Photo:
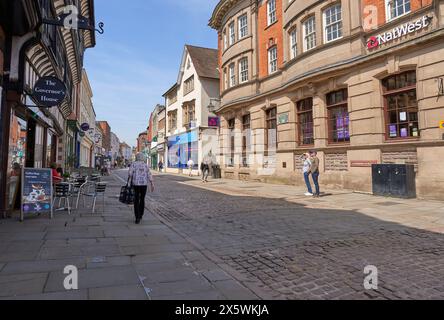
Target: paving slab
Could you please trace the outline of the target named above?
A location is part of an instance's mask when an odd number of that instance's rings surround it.
[[[225,272],[220,269],[214,269],[216,270],[211,270],[203,272],[202,275],[211,282],[223,281],[232,279],[232,277]]]
[[[153,297],[153,300],[166,301],[173,301],[171,300],[178,301],[217,301],[228,300],[224,295],[219,292],[215,290],[210,290],[212,291],[208,291],[193,293],[189,293],[185,294],[175,295],[157,296]]]
[[[34,274],[11,275],[0,275],[0,297],[11,297],[25,295],[38,294],[43,292],[44,287],[47,280],[48,274],[46,273],[32,273]]]
[[[45,239],[50,240],[55,240],[60,239],[58,240],[69,239],[78,239],[95,238],[99,238],[104,237],[104,235],[102,231],[72,231],[62,232],[50,231],[46,233]]]
[[[79,270],[78,276],[79,284],[79,289],[83,289],[120,286],[129,285],[136,285],[140,283],[139,279],[137,274],[132,266],[118,266],[116,267],[112,267],[93,269]],[[51,272],[49,276],[48,281],[45,287],[45,292],[55,292],[64,290],[63,283],[66,276],[61,272]]]
[[[38,251],[33,251],[35,252],[17,252],[1,253],[0,256],[0,262],[3,263],[8,262],[23,261],[27,261],[35,259],[38,255]]]
[[[190,280],[174,282],[164,283],[154,283],[144,282],[145,287],[149,288],[150,292],[150,296],[154,299],[164,296],[168,296],[190,294],[194,294],[213,290],[213,287],[209,283],[204,280],[200,279]]]
[[[8,297],[7,300],[19,300],[24,301],[22,300],[39,301],[71,301],[88,300],[88,290],[71,290],[73,291],[68,291],[48,293],[31,295],[23,295],[16,297]],[[7,298],[2,298],[5,299]]]
[[[97,257],[88,258],[87,261],[87,269],[103,268],[117,266],[124,266],[131,265],[131,257],[129,256],[113,256],[109,257],[99,256],[95,256]]]
[[[5,265],[3,269],[1,269],[0,276],[2,275],[23,274],[38,273],[56,271],[64,270],[65,267],[69,265],[74,265],[81,269],[86,267],[86,258],[70,258],[72,259],[52,260],[39,260],[29,261],[15,262],[11,262]]]
[[[100,288],[95,288],[89,289],[89,299],[94,300],[148,300],[148,297],[146,293],[144,288],[140,285],[126,285],[128,286],[123,286]]]
[[[212,283],[216,289],[223,293],[226,298],[233,300],[256,300],[259,298],[245,287],[240,284],[236,281],[229,279],[231,280],[217,281]]]

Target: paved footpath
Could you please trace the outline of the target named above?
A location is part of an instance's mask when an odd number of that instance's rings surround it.
[[[164,224],[155,216],[148,214],[141,225],[135,225],[131,208],[118,202],[117,198],[122,182],[115,177],[109,177],[106,198],[106,208],[99,206],[96,214],[92,214],[90,209],[82,208],[70,216],[66,213],[58,213],[52,221],[45,216],[27,219],[23,224],[16,219],[0,220],[0,299],[82,299],[103,299],[162,300],[167,299],[187,300],[259,299],[256,295],[242,285],[205,256],[191,243]],[[79,291],[65,291],[63,284],[65,277],[62,270],[69,265],[75,265],[79,271]]]
[[[147,208],[164,222],[189,240],[208,258],[261,298],[288,299],[444,299],[444,203],[436,201],[406,200],[390,199],[338,190],[329,191],[327,196],[317,199],[306,198],[301,188],[240,181],[220,180],[204,184],[197,179],[174,175],[156,175],[157,192],[148,195]],[[364,268],[375,265],[378,269],[378,290],[364,290]]]

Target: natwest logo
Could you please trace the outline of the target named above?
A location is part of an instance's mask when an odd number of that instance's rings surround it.
[[[426,28],[430,25],[433,17],[425,16],[420,19],[414,22],[407,23],[401,26],[395,28],[391,31],[375,36],[371,36],[367,41],[367,47],[369,50],[377,48],[384,44],[385,44],[413,33]]]

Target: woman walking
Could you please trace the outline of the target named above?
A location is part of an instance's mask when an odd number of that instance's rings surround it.
[[[136,161],[130,166],[129,173],[129,180],[134,189],[134,209],[136,221],[134,222],[139,225],[144,215],[145,205],[145,199],[148,188],[148,182],[150,185],[150,191],[154,193],[154,184],[152,175],[146,163],[144,155],[140,153],[136,155]]]

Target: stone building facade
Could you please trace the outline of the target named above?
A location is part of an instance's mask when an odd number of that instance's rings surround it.
[[[185,45],[177,80],[173,86],[164,93],[166,112],[166,135],[165,139],[166,149],[166,156],[164,160],[166,172],[180,173],[187,168],[189,159],[194,161],[194,174],[198,174],[200,162],[207,161],[214,164],[213,156],[218,148],[217,136],[218,132],[218,123],[216,115],[211,112],[208,107],[214,101],[219,100],[218,50],[214,49]]]
[[[303,185],[301,177],[301,155],[310,150],[318,150],[321,161],[321,182],[324,186],[372,192],[372,164],[382,163],[413,164],[416,168],[417,195],[422,198],[444,199],[444,173],[440,160],[444,155],[444,133],[439,127],[440,120],[444,120],[444,0],[398,0],[286,1],[278,0],[258,1],[242,0],[234,1],[222,0],[217,4],[209,25],[219,32],[219,61],[221,73],[221,104],[217,112],[221,118],[220,155],[224,176],[230,178]]]

